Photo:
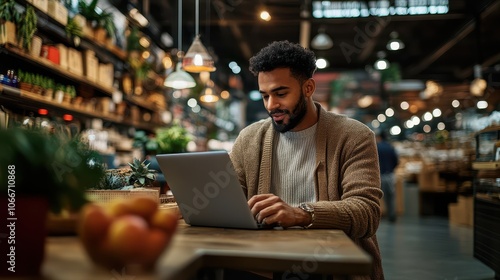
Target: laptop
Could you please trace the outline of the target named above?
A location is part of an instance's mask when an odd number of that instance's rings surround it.
[[[192,226],[200,226],[230,228],[250,229],[273,228],[273,226],[258,223],[253,216],[247,203],[246,197],[240,184],[227,151],[211,151],[207,152],[199,152],[168,154],[156,154],[157,161],[175,199],[185,222]]]

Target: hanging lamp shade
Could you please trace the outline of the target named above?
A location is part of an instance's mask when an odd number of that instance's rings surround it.
[[[200,97],[200,101],[207,103],[211,103],[216,102],[220,99],[219,98],[214,92],[214,91],[213,87],[209,86],[207,86],[203,91],[203,93]]]
[[[325,33],[324,28],[321,28],[316,36],[312,39],[311,44],[312,47],[319,50],[325,50],[329,49],[333,47],[333,42],[331,38],[328,34]]]
[[[199,29],[199,0],[195,0],[195,17],[196,21],[195,26],[195,32],[196,36],[194,40],[183,59],[183,70],[194,73],[199,73],[205,71],[210,72],[214,72],[216,69],[214,65],[214,60],[200,40]]]
[[[170,87],[176,89],[181,89],[192,88],[196,86],[196,83],[193,77],[189,74],[181,69],[182,62],[180,61],[176,64],[176,70],[172,73],[168,75],[164,82],[165,87]],[[178,0],[178,39],[179,49],[180,54],[182,51],[182,0]],[[181,56],[178,56],[180,60],[181,60],[182,60]]]
[[[183,69],[188,72],[199,73],[204,71],[208,72],[212,72],[216,70],[213,59],[210,55],[207,50],[204,46],[199,38],[199,35],[197,35],[194,40],[192,44],[188,50],[183,60]]]
[[[165,80],[164,85],[175,89],[181,89],[192,88],[196,86],[196,82],[195,81],[191,75],[185,71],[184,72],[181,68],[181,64],[179,61],[176,66],[176,70],[172,73],[168,75],[168,76]]]

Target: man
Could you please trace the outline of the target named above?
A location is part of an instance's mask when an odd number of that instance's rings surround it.
[[[259,222],[270,224],[278,224],[285,228],[296,226],[308,228],[326,228],[341,229],[373,257],[374,266],[370,276],[359,276],[354,279],[383,279],[383,274],[379,250],[375,234],[380,220],[380,209],[379,200],[382,195],[376,146],[374,133],[362,123],[347,117],[328,112],[312,99],[315,88],[315,81],[311,78],[316,69],[314,53],[296,44],[285,41],[271,43],[250,59],[250,69],[258,78],[259,89],[265,106],[271,118],[254,123],[242,130],[235,142],[230,155],[240,181],[248,198],[249,207]]]
[[[381,188],[384,194],[384,200],[386,207],[387,216],[390,222],[393,223],[396,221],[395,198],[395,185],[394,170],[399,163],[399,159],[397,154],[395,150],[391,144],[387,141],[387,137],[384,131],[382,131],[377,134],[377,148],[379,156],[379,162],[381,177]]]

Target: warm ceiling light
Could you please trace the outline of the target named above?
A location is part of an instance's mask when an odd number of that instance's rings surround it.
[[[221,98],[226,99],[227,99],[231,96],[230,95],[229,91],[225,90],[220,93],[221,97]]]
[[[318,58],[316,61],[316,65],[318,69],[324,69],[324,68],[328,67],[329,64],[327,60],[323,58]]]
[[[357,103],[360,108],[366,108],[373,104],[373,97],[368,95],[366,95],[358,99]]]
[[[398,38],[398,33],[394,31],[390,33],[390,36],[391,38],[387,44],[387,49],[393,51],[404,49],[405,47],[404,43]]]
[[[474,71],[474,75],[475,79],[471,82],[470,89],[471,94],[475,96],[482,96],[487,87],[487,82],[483,79],[482,78],[482,74],[481,65],[474,65],[473,69]]]
[[[196,31],[195,29],[196,36],[192,44],[188,50],[183,60],[183,69],[188,72],[199,73],[204,71],[211,72],[215,71],[214,61],[203,44],[200,39],[199,28],[199,0],[195,0],[195,5],[196,21],[195,25]]]
[[[129,12],[129,16],[140,25],[143,27],[146,27],[149,23],[149,22],[146,17],[143,16],[136,8],[132,8]]]
[[[196,83],[191,75],[181,69],[181,62],[177,62],[176,69],[173,73],[169,74],[165,80],[164,85],[176,89],[182,89],[196,87]],[[179,53],[183,52],[182,51],[182,0],[178,0],[178,35]],[[181,60],[183,58],[178,58]]]
[[[376,53],[378,58],[374,65],[374,68],[377,70],[384,70],[388,68],[389,68],[390,64],[385,58],[386,54],[384,51],[380,51]]]
[[[192,44],[188,50],[183,60],[183,69],[188,72],[199,73],[204,71],[208,72],[212,72],[216,70],[214,66],[214,62],[212,58],[209,54],[207,50],[201,42],[198,34],[194,40]]]
[[[219,98],[216,94],[215,96],[214,90],[212,87],[208,86],[203,90],[203,94],[200,97],[200,101],[207,103],[211,103],[216,102],[220,99]]]
[[[311,46],[315,49],[321,50],[325,50],[329,49],[333,47],[333,42],[331,38],[327,33],[326,35],[324,28],[320,28],[317,35],[313,38],[311,42]]]
[[[261,11],[260,16],[261,19],[265,21],[269,21],[271,20],[271,16],[269,12],[265,10],[263,11]]]
[[[176,71],[168,75],[164,83],[165,86],[170,87],[176,89],[181,89],[192,88],[197,85],[196,84],[196,83],[191,75],[185,71],[184,72],[181,68],[181,63],[179,62],[176,67]]]

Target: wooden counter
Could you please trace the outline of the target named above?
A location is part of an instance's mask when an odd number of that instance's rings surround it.
[[[181,224],[169,247],[159,260],[156,270],[149,274],[139,274],[129,271],[109,271],[95,267],[86,256],[81,244],[76,237],[52,237],[48,238],[46,249],[46,258],[43,268],[44,279],[130,279],[128,277],[135,279],[170,279],[175,280],[192,279],[200,268],[228,268],[250,270],[287,272],[294,267],[311,273],[348,275],[353,274],[368,274],[371,269],[371,257],[357,246],[340,230],[289,229],[285,230],[249,230],[196,227]]]

